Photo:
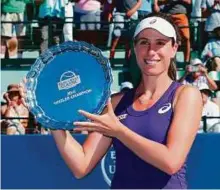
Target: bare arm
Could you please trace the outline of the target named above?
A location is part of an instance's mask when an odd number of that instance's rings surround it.
[[[94,133],[89,134],[87,139],[86,140],[83,145],[80,145],[72,136],[68,131],[53,131],[51,132],[55,140],[58,149],[64,160],[75,176],[77,178],[81,178],[88,174],[95,166],[97,163],[103,156],[107,151],[111,144],[111,138],[106,137],[101,134],[93,132]]]
[[[159,12],[160,10],[159,3],[158,5],[158,0],[154,0],[153,6],[153,10],[156,12]]]
[[[210,90],[217,90],[218,88],[218,87],[215,81],[212,79],[210,77],[207,72],[206,74],[205,72],[205,78],[206,76],[208,87],[209,85]]]
[[[203,75],[203,77],[204,75],[207,81],[208,87],[209,85],[210,90],[217,90],[218,88],[218,87],[215,81],[208,75],[207,68],[203,66],[199,66],[199,69],[200,71]]]
[[[142,0],[138,0],[134,7],[131,7],[133,8],[129,10],[126,14],[128,17],[131,17],[140,7],[142,3]]]
[[[148,163],[149,163],[163,171],[169,174],[173,174],[177,172],[182,166],[195,138],[199,125],[201,117],[202,107],[202,103],[201,96],[199,91],[193,87],[185,87],[181,90],[181,94],[178,95],[174,108],[174,116],[168,135],[167,144],[165,145],[161,144],[145,138],[139,135],[125,127],[121,127],[121,129],[117,137],[122,143],[130,149],[139,157]]]
[[[98,162],[104,155],[107,151],[111,144],[112,140],[110,137],[107,137],[99,133],[95,132],[90,133],[87,138],[83,145],[80,145],[72,136],[68,131],[56,130],[58,131],[52,131],[52,134],[54,138],[59,151],[64,160],[75,176],[77,178],[81,178],[88,174],[96,165]],[[112,102],[116,107],[116,105],[119,100],[117,97],[116,98],[112,98]]]

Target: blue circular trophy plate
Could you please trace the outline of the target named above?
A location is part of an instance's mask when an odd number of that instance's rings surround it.
[[[35,116],[37,121],[43,125],[43,127],[53,129],[64,129],[69,130],[74,128],[73,123],[75,121],[85,121],[88,119],[77,112],[80,109],[96,114],[100,114],[105,106],[110,96],[110,88],[112,81],[111,69],[109,60],[103,56],[101,50],[85,42],[69,42],[71,41],[52,47],[39,56],[31,68],[27,75],[27,81],[26,86],[27,92],[26,101],[30,110]]]

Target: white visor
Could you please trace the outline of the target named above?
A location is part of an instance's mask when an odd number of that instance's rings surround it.
[[[159,17],[153,16],[154,17],[149,17],[142,20],[137,26],[134,34],[134,38],[142,31],[145,29],[149,28],[157,30],[159,32],[165,36],[172,38],[174,38],[174,39],[176,43],[177,35],[176,37],[176,32],[174,28],[169,22],[164,19]]]

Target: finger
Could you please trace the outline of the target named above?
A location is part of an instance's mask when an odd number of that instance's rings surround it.
[[[99,118],[100,116],[93,114],[90,113],[82,110],[79,110],[78,112],[88,118],[95,121],[99,121],[101,119]]]
[[[92,122],[74,122],[73,124],[78,127],[97,127],[97,124]]]
[[[112,105],[110,97],[107,103],[107,106],[108,112],[113,113],[114,113],[114,111]]]
[[[72,130],[76,132],[81,132],[85,131],[92,132],[96,131],[96,129],[87,127],[79,127],[81,128],[77,127]]]

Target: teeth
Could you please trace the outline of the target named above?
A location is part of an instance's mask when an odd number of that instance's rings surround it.
[[[145,63],[150,64],[155,64],[159,61],[146,60],[145,59]]]

